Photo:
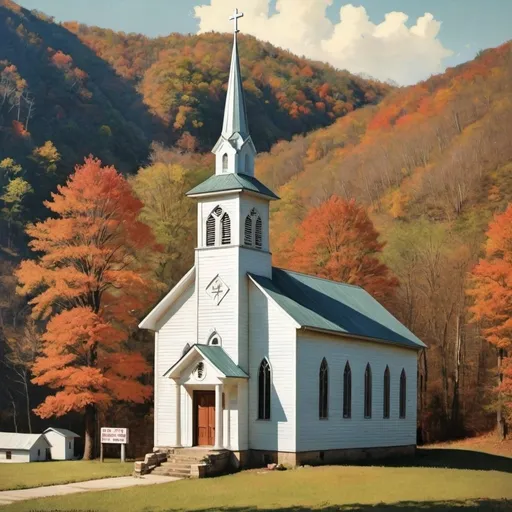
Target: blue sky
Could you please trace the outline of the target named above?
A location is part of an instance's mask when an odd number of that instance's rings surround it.
[[[340,7],[345,4],[364,7],[371,22],[378,24],[382,22],[386,13],[399,10],[410,17],[405,24],[409,27],[415,24],[417,18],[428,12],[441,24],[437,38],[443,48],[454,53],[448,56],[439,56],[443,68],[471,59],[481,49],[498,45],[512,38],[512,0],[351,0],[330,0],[332,4],[326,11],[327,17],[335,24],[339,22]],[[264,0],[239,0],[235,3],[227,0],[27,0],[19,0],[20,4],[29,9],[39,9],[55,17],[57,21],[76,20],[83,23],[131,32],[140,32],[150,36],[164,35],[172,32],[195,33],[200,27],[199,20],[194,17],[194,8],[217,3],[219,8],[231,3],[246,11]],[[317,5],[320,11],[329,0],[293,0]],[[275,0],[268,0],[270,14],[275,13]],[[287,44],[269,37],[270,41],[282,46]],[[288,46],[299,53],[300,48],[294,48],[292,41]],[[210,17],[210,10],[204,15]],[[373,68],[368,64],[370,74]],[[437,71],[428,69],[426,73]],[[349,68],[350,63],[344,63]]]

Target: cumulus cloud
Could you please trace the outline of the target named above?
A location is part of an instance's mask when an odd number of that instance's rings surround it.
[[[236,6],[243,7],[244,17],[240,22],[240,29],[244,32],[308,58],[325,61],[338,68],[370,75],[381,80],[392,80],[402,85],[412,84],[444,69],[443,60],[454,53],[443,46],[438,37],[441,24],[432,14],[426,13],[417,19],[414,25],[407,26],[408,16],[402,12],[388,12],[381,23],[375,23],[370,20],[365,8],[349,4],[341,6],[339,23],[333,23],[326,15],[326,10],[334,0],[277,0],[276,11],[270,15],[270,0],[252,0],[245,5],[239,0],[211,0],[211,4],[195,7],[195,15],[199,20],[199,32],[217,31],[224,32],[232,30],[232,23],[227,19]]]

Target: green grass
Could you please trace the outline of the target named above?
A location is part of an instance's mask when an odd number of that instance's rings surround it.
[[[422,451],[413,463],[388,462],[386,466],[330,466],[301,468],[282,472],[272,472],[255,470],[222,477],[200,480],[186,480],[146,487],[134,487],[117,491],[93,492],[21,502],[5,507],[1,511],[88,510],[115,512],[148,511],[192,511],[211,512],[219,510],[230,512],[248,512],[262,509],[286,512],[301,512],[309,510],[333,511],[400,511],[419,510],[424,511],[467,510],[487,512],[512,510],[512,459],[463,450],[432,450]],[[459,466],[473,468],[460,470]]]
[[[122,463],[118,460],[108,459],[103,463],[96,461],[64,461],[0,464],[0,490],[18,489],[60,484],[112,477],[130,475],[133,470],[133,462]]]

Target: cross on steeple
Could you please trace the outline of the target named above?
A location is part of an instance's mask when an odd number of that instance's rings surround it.
[[[235,34],[239,32],[238,25],[238,19],[244,16],[244,14],[240,12],[239,14],[237,7],[235,10],[233,14],[229,19],[230,21],[234,21],[234,32]]]

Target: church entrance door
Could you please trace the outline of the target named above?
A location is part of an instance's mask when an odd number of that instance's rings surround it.
[[[215,443],[215,391],[194,391],[195,413],[195,436],[194,444],[201,446],[213,446]]]

